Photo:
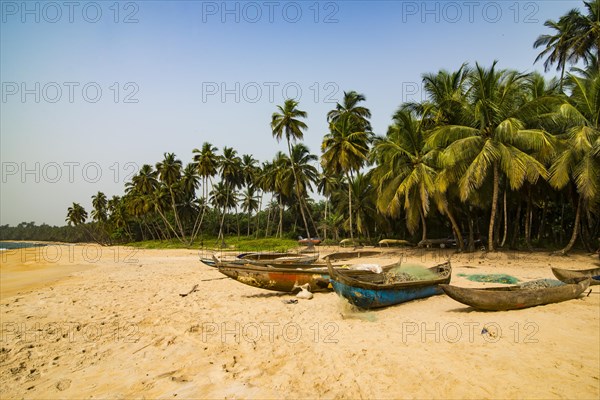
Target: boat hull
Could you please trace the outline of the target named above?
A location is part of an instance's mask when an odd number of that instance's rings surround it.
[[[503,311],[519,309],[554,303],[562,302],[576,298],[588,288],[590,280],[589,278],[574,284],[564,284],[560,286],[538,289],[524,289],[519,286],[514,286],[498,288],[475,289],[458,287],[450,285],[441,285],[442,290],[451,298],[463,304],[468,305],[474,308],[487,311]]]
[[[386,307],[418,299],[425,298],[441,294],[442,290],[436,286],[429,286],[410,288],[406,288],[401,290],[393,289],[388,289],[374,290],[355,287],[340,282],[332,281],[333,290],[339,295],[345,298],[352,304],[360,308],[366,309]]]
[[[423,281],[415,281],[390,284],[377,283],[374,281],[382,279],[380,274],[359,273],[352,271],[339,271],[328,265],[332,285],[335,292],[359,308],[368,309],[386,307],[414,300],[441,294],[443,290],[438,286],[443,283],[449,283],[451,278],[451,267],[449,262],[429,269],[438,275],[438,279]]]
[[[556,268],[552,267],[552,271],[556,278],[566,283],[573,283],[583,278],[587,277],[591,278],[590,285],[600,285],[600,268],[587,269],[583,270],[571,270]]]
[[[263,289],[282,292],[294,292],[299,290],[298,286],[309,284],[309,292],[321,292],[330,291],[329,276],[327,270],[322,268],[298,270],[286,269],[258,266],[219,266],[219,272],[246,285]]]

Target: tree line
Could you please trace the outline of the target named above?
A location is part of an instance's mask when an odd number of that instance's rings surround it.
[[[329,131],[323,137],[320,156],[315,155],[302,143],[307,115],[296,100],[289,99],[275,109],[270,122],[271,134],[277,141],[286,140],[287,153],[277,152],[271,161],[261,162],[228,146],[220,150],[208,142],[192,152],[192,160],[184,165],[174,153],[165,153],[162,161],[143,166],[125,186],[125,194],[108,199],[102,191],[93,196],[90,215],[78,202],[68,208],[66,222],[100,243],[178,239],[183,245],[192,245],[201,237],[215,234],[224,245],[227,234],[263,236],[296,236],[375,241],[383,237],[416,240],[453,235],[460,250],[473,250],[477,240],[482,240],[491,252],[499,248],[561,247],[563,255],[578,242],[591,251],[598,247],[600,187],[600,65],[597,58],[600,39],[599,1],[584,2],[584,12],[574,8],[557,21],[546,21],[544,25],[553,31],[538,38],[533,47],[542,49],[536,60],[543,60],[546,71],[555,66],[561,77],[546,80],[541,74],[499,68],[496,61],[490,66],[462,64],[457,70],[422,74],[427,100],[400,104],[385,134],[375,135],[370,124],[371,114],[364,95],[355,91],[345,92],[343,100],[326,115]],[[316,191],[325,199],[316,203],[310,196]]]

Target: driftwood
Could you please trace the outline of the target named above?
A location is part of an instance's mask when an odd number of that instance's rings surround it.
[[[208,281],[221,280],[228,279],[228,277],[221,277],[217,278],[213,278],[200,280],[203,282]]]
[[[196,284],[188,293],[180,294],[181,297],[185,297],[194,292],[197,291],[198,287],[198,284]]]

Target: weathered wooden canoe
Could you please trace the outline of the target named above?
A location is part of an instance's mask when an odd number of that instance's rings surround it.
[[[300,238],[298,241],[298,243],[303,245],[312,246],[317,245],[321,243],[321,239],[317,238]]]
[[[279,252],[254,252],[252,253],[242,253],[237,255],[237,258],[247,260],[254,260],[258,261],[273,260],[282,257],[290,256],[294,255],[293,253]]]
[[[318,254],[307,255],[297,254],[286,254],[275,257],[262,257],[258,256],[250,257],[242,257],[243,260],[248,262],[252,264],[262,265],[275,263],[276,264],[311,264],[318,260],[319,256]]]
[[[332,290],[329,273],[327,265],[321,264],[314,264],[310,265],[300,264],[280,264],[268,263],[264,265],[242,265],[227,263],[216,263],[220,272],[229,277],[247,285],[264,289],[283,292],[293,292],[299,290],[294,286],[300,286],[308,283],[310,287],[308,290],[312,292],[328,291]],[[379,275],[365,268],[377,267],[381,270],[385,271],[389,270],[397,265],[397,263],[383,266],[371,264],[340,265],[332,266],[332,268],[343,270],[356,276]]]
[[[328,272],[326,268],[318,268],[308,265],[294,265],[294,269],[288,264],[284,268],[265,265],[245,265],[227,264],[219,263],[218,268],[219,272],[241,283],[251,286],[264,289],[283,292],[293,292],[297,290],[296,286],[308,284],[310,292],[316,292],[329,291],[330,289]]]
[[[449,285],[441,285],[441,287],[448,296],[459,302],[481,310],[494,311],[501,311],[519,309],[560,302],[576,298],[588,288],[590,281],[588,278],[573,284],[567,284],[560,282],[555,286],[535,289],[524,287],[521,285],[502,287],[478,289],[460,287]]]
[[[328,268],[333,288],[336,293],[345,298],[351,303],[358,307],[366,309],[389,306],[442,293],[439,284],[449,283],[451,278],[451,266],[449,261],[428,269],[438,277],[431,280],[422,280],[388,284],[384,284],[385,274],[364,274],[336,269],[328,263]]]
[[[600,268],[596,268],[580,270],[571,270],[556,268],[552,267],[552,271],[556,278],[566,283],[574,283],[586,277],[591,277],[590,285],[600,285]]]
[[[217,261],[213,258],[201,258],[200,261],[204,264],[211,267],[216,267]]]
[[[371,250],[366,250],[362,251],[358,251],[340,252],[332,253],[328,255],[323,257],[324,260],[335,261],[345,260],[350,259],[366,257],[371,257],[379,255],[383,252],[379,251]]]

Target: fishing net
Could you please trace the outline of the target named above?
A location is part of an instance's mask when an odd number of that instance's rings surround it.
[[[540,279],[538,280],[537,280],[526,282],[520,285],[521,288],[528,289],[540,289],[544,288],[555,287],[564,285],[564,283],[560,281],[551,279]]]
[[[458,274],[458,276],[465,277],[470,281],[479,282],[499,283],[504,284],[515,284],[519,282],[519,279],[509,275],[505,274]]]
[[[394,268],[385,273],[384,284],[390,284],[415,281],[429,280],[436,279],[437,275],[431,271],[424,267],[416,264],[404,264],[399,267]]]

